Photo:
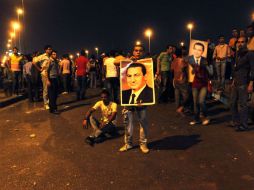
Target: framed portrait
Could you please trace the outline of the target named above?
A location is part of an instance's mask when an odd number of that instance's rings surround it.
[[[124,106],[150,105],[154,105],[155,103],[154,77],[153,66],[153,62],[152,58],[148,58],[146,59],[142,59],[134,62],[130,60],[121,61],[120,66],[120,89],[121,105]]]
[[[208,43],[209,42],[198,40],[194,40],[193,38],[190,42],[189,51],[189,56],[193,56],[195,54],[194,50],[195,52],[194,48],[195,44],[199,43],[203,44],[204,48],[204,50],[202,56],[202,57],[206,58],[207,57]],[[193,74],[192,70],[193,70],[191,66],[189,64],[188,69],[188,80],[189,82],[193,82],[194,78],[195,75]]]

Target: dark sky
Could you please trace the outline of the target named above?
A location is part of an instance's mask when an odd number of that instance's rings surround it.
[[[175,43],[179,44],[180,40],[188,41],[188,31],[185,25],[190,21],[194,21],[196,26],[193,32],[193,38],[198,39],[205,39],[210,36],[215,39],[218,35],[223,34],[230,37],[232,28],[243,28],[250,23],[250,16],[254,8],[254,0],[248,0],[178,0],[174,1],[170,0],[106,0],[24,0],[26,12],[25,17],[25,41],[27,51],[41,50],[45,44],[50,44],[61,53],[70,52],[75,52],[83,47],[92,50],[97,46],[103,51],[115,48],[121,48],[128,51],[137,39],[141,40],[147,48],[147,40],[144,36],[144,31],[148,26],[154,30],[151,47],[153,52],[160,52],[169,43]],[[15,8],[21,4],[21,0],[0,0],[0,32],[1,52],[3,52],[6,46],[6,41],[10,20],[16,17],[15,12]]]

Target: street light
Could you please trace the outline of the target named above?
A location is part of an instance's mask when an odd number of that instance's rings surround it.
[[[76,53],[77,57],[81,56],[80,55],[80,53]]]
[[[194,27],[193,23],[189,23],[187,26],[188,30],[189,28],[190,34],[189,33],[190,36],[190,41],[192,38],[192,30]]]
[[[151,29],[147,29],[145,32],[145,36],[149,37],[148,38],[148,45],[149,49],[148,47],[149,50],[149,54],[151,51],[151,42],[152,30]]]
[[[73,58],[73,55],[71,54],[70,53],[69,57],[72,61]]]
[[[87,50],[85,50],[85,52],[87,56],[88,58],[89,56],[89,51]]]
[[[99,51],[98,47],[95,47],[95,49],[97,56],[97,60],[99,57]]]
[[[184,46],[184,42],[182,42],[180,44],[182,48]]]
[[[10,39],[8,39],[8,42],[11,43],[13,41]]]
[[[23,15],[24,13],[23,9],[19,8],[16,10],[18,18],[18,22],[20,22],[20,15]],[[19,40],[18,38],[19,42],[19,48],[21,52],[21,34],[19,31],[19,37],[18,35]]]
[[[136,45],[141,45],[141,41],[137,40],[139,41],[136,41]]]
[[[7,46],[8,50],[11,46],[11,44],[8,43]]]
[[[16,34],[15,36],[15,32],[10,32],[10,35],[11,39],[15,38]]]

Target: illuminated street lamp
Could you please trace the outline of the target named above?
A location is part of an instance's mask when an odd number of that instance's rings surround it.
[[[12,26],[14,30],[14,33],[17,29],[18,31],[21,27],[20,23],[15,21],[13,23],[12,21]]]
[[[15,38],[15,36],[16,36],[14,32],[10,32],[10,35],[11,39]]]
[[[152,30],[151,29],[147,29],[145,32],[145,36],[148,37],[148,44],[149,54],[151,51],[151,42]]]
[[[11,46],[11,44],[7,44],[7,45],[8,50]]]
[[[180,45],[182,48],[184,46],[184,42],[181,42]]]
[[[141,45],[141,41],[137,40],[139,41],[136,41],[136,45]]]
[[[73,59],[73,55],[71,53],[69,56],[70,59]]]
[[[13,41],[10,39],[8,39],[8,42],[11,43]]]
[[[81,56],[80,55],[80,53],[76,53],[77,57]]]
[[[97,56],[97,60],[99,57],[99,51],[98,47],[95,47],[96,54]]]
[[[189,23],[187,26],[187,28],[188,28],[190,32],[189,31],[190,39],[191,41],[192,37],[192,30],[194,27],[193,23]]]

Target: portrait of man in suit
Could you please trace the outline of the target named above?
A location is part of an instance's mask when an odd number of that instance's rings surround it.
[[[122,104],[126,104],[133,105],[140,104],[153,103],[154,101],[153,92],[153,88],[149,87],[147,84],[147,70],[144,64],[136,62],[134,62],[129,65],[126,70],[126,81],[129,88],[128,90],[123,90],[122,93]]]

